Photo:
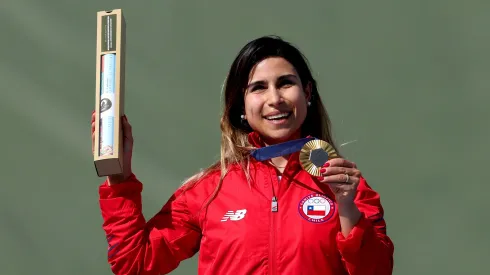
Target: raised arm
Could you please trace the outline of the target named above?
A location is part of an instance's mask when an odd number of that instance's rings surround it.
[[[133,174],[125,182],[109,185],[107,181],[102,184],[99,189],[99,200],[101,212],[103,219],[103,226],[108,242],[108,261],[114,274],[136,274],[140,275],[167,274],[176,268],[182,260],[192,257],[199,249],[201,233],[198,223],[194,219],[192,213],[188,210],[185,193],[183,195],[180,189],[174,194],[157,214],[147,222],[142,213],[141,195],[142,185]]]

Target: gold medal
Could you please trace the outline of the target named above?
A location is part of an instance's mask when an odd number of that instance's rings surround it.
[[[299,155],[299,161],[303,169],[312,175],[317,177],[321,175],[320,170],[327,160],[339,157],[332,145],[322,140],[317,139],[309,141],[302,148]]]

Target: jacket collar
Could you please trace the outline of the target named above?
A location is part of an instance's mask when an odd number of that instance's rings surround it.
[[[252,132],[248,134],[248,141],[252,146],[257,148],[261,148],[265,146],[265,144],[258,133],[254,131],[252,131]]]

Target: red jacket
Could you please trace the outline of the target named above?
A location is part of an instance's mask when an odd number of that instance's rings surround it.
[[[263,162],[252,161],[250,166],[251,184],[247,182],[245,175],[239,167],[232,167],[227,175],[217,196],[206,209],[202,207],[213,193],[220,176],[218,171],[201,180],[195,187],[184,192],[180,187],[159,212],[147,222],[142,214],[141,194],[142,185],[134,175],[126,182],[110,186],[105,182],[101,185],[99,191],[103,225],[109,245],[108,260],[114,274],[166,274],[177,268],[180,262],[199,252],[198,274],[220,275],[263,274],[318,274],[383,275],[392,273],[394,247],[386,232],[386,227],[379,195],[369,187],[363,178],[359,185],[356,203],[363,215],[348,237],[344,238],[340,231],[340,225],[334,196],[326,185],[320,183],[301,168],[296,153],[291,157],[280,181],[274,168]],[[278,208],[276,212],[271,212],[271,201],[275,194]],[[250,135],[252,144],[258,146],[257,140]]]

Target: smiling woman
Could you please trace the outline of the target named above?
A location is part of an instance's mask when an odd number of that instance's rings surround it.
[[[291,139],[297,139],[301,137],[301,126],[306,117],[307,111],[307,101],[309,100],[311,93],[309,86],[303,89],[303,85],[292,64],[282,57],[272,57],[264,60],[257,64],[255,68],[251,71],[250,83],[245,91],[245,114],[244,118],[248,121],[249,125],[260,134],[266,144],[274,144],[280,142],[284,142]]]
[[[147,222],[143,216],[141,198],[142,184],[136,177],[131,168],[133,142],[131,126],[125,116],[122,121],[125,140],[124,174],[108,177],[99,188],[100,205],[109,246],[108,260],[115,274],[166,274],[175,269],[182,261],[191,257],[200,251],[198,274],[320,274],[381,275],[392,274],[394,246],[387,234],[379,196],[367,183],[355,164],[340,157],[332,158],[326,161],[320,171],[321,177],[314,177],[301,167],[298,152],[285,147],[314,137],[329,144],[331,150],[336,151],[330,132],[330,122],[306,60],[297,48],[278,37],[266,36],[252,41],[243,47],[232,64],[224,88],[224,109],[221,121],[221,159],[207,169],[191,178],[173,194],[160,211]],[[270,158],[261,159],[256,157],[259,150],[281,151]]]

